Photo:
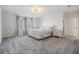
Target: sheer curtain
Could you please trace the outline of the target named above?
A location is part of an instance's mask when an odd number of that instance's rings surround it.
[[[25,19],[24,21],[23,17],[19,17],[18,24],[18,35],[23,35],[25,30]]]
[[[20,35],[24,35],[29,33],[27,32],[29,32],[33,29],[39,29],[40,27],[40,18],[36,18],[28,17],[23,17],[17,16],[16,18],[17,30],[17,36]]]
[[[29,33],[33,28],[33,19],[31,18],[27,18],[27,32]]]
[[[18,15],[17,19],[16,24],[17,22],[17,35],[22,35],[26,34],[26,19],[23,17],[19,17]]]

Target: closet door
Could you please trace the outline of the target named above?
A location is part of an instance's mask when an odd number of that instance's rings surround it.
[[[65,20],[66,20],[65,23],[66,27],[65,25],[65,34],[69,36],[73,36],[78,37],[78,15],[76,14],[68,14]]]
[[[72,16],[71,18],[70,25],[71,31],[71,35],[79,37],[78,36],[78,16]]]

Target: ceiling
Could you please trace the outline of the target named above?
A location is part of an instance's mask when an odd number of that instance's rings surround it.
[[[4,10],[15,13],[16,14],[23,15],[32,14],[31,8],[32,10],[33,7],[37,7],[43,10],[42,11],[41,13],[43,13],[50,12],[48,13],[55,12],[74,12],[79,11],[79,5],[71,5],[71,7],[67,7],[67,5],[34,5],[36,6],[32,5],[5,5],[1,6],[3,10]]]

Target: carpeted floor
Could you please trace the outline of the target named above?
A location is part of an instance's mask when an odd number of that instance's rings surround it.
[[[78,54],[79,52],[79,40],[75,40],[71,39],[70,41],[70,39],[58,38],[50,37],[43,40],[41,40],[39,41],[32,38],[26,35],[26,36],[17,37],[15,38],[11,38],[3,40],[1,44],[0,45],[0,54]]]

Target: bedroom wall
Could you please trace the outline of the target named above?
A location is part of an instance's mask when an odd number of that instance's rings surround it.
[[[3,39],[5,37],[10,37],[14,35],[16,30],[16,18],[15,14],[2,10],[2,35]]]
[[[39,29],[40,27],[40,22],[41,18],[33,18],[32,22],[33,20],[33,29]]]
[[[55,13],[52,12],[50,13],[49,13],[44,17],[42,18],[41,23],[41,27],[51,27],[56,26],[57,29],[59,29],[63,30],[63,13],[61,12],[55,12],[57,13],[53,12]]]
[[[0,44],[2,39],[1,34],[2,34],[1,31],[2,33],[1,29],[1,25],[2,15],[2,11],[0,7]]]
[[[78,13],[78,30],[79,28],[79,11]],[[78,39],[79,37],[79,29],[78,31]]]

